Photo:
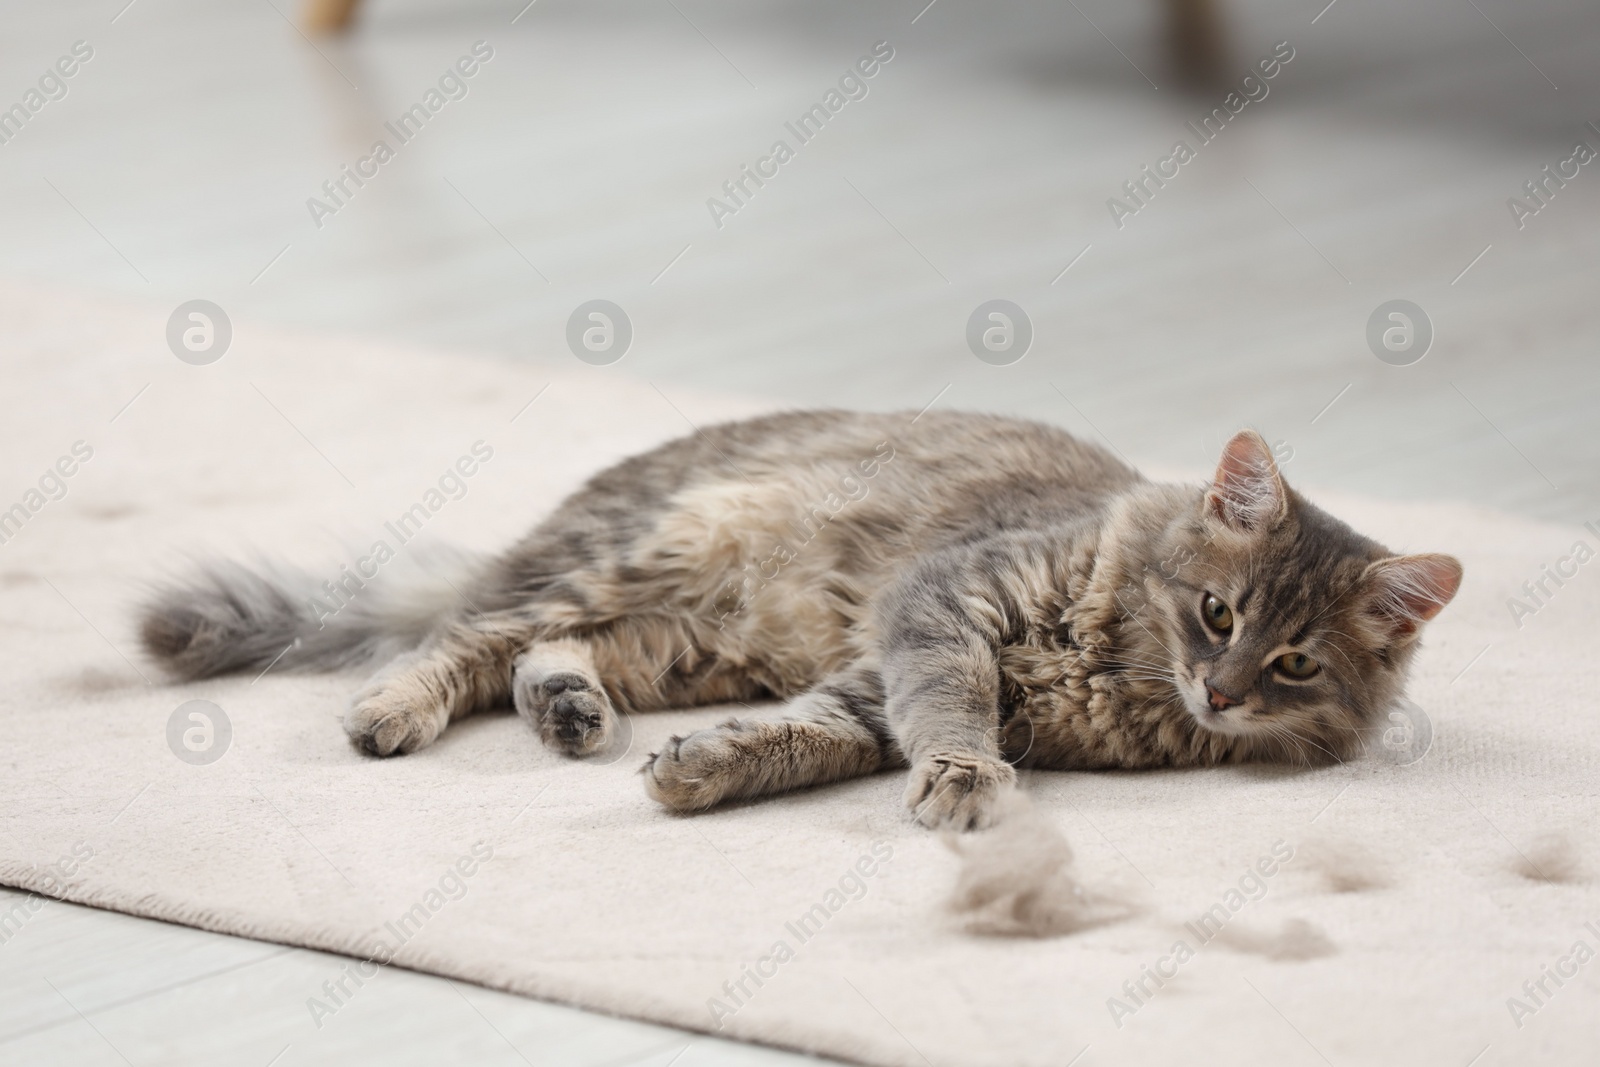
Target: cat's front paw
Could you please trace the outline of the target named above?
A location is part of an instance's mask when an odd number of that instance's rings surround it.
[[[1010,765],[982,755],[967,753],[939,753],[925,758],[914,765],[904,797],[907,806],[918,821],[929,828],[947,828],[965,831],[985,828],[995,823],[1003,799],[1016,784],[1016,772]]]
[[[747,726],[737,720],[730,720],[719,726],[669,738],[660,752],[651,753],[641,770],[649,796],[665,806],[679,812],[701,811],[714,806],[726,798],[737,783],[742,765],[736,739],[747,731]]]
[[[425,687],[407,683],[404,679],[386,678],[373,680],[354,697],[344,719],[344,728],[354,743],[369,753],[380,756],[409,753],[431,744],[441,733],[448,717]]]

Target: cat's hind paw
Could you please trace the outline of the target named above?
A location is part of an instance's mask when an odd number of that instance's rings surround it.
[[[924,826],[965,831],[986,828],[996,821],[1004,798],[1016,785],[1016,772],[1010,765],[982,755],[963,753],[940,753],[923,759],[913,766],[904,799],[913,816]]]
[[[619,718],[610,700],[596,679],[583,670],[560,665],[542,665],[525,659],[518,663],[513,680],[513,702],[519,714],[535,727],[546,746],[573,756],[585,756],[603,749],[618,732]]]

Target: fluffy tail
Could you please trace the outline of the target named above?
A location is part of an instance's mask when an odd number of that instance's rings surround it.
[[[457,553],[435,552],[425,556],[411,553],[388,564],[372,579],[361,579],[345,568],[334,578],[276,564],[245,565],[223,561],[204,562],[184,578],[158,585],[139,608],[139,635],[145,651],[172,674],[185,681],[236,672],[261,671],[274,664],[278,669],[307,671],[330,670],[386,659],[416,646],[442,617],[464,606],[478,568],[474,559]]]

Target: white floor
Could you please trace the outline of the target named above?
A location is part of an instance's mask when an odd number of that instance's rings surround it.
[[[660,382],[782,397],[796,404],[919,408],[931,401],[1049,418],[1151,463],[1203,467],[1227,434],[1248,423],[1280,443],[1295,481],[1385,495],[1455,497],[1564,521],[1600,518],[1596,283],[1600,280],[1600,165],[1587,165],[1518,229],[1506,201],[1583,139],[1600,147],[1600,15],[1579,0],[1425,0],[1399,8],[1369,0],[1227,4],[1238,75],[1287,39],[1296,56],[1227,129],[1118,230],[1105,203],[1221,100],[1225,89],[1188,97],[1169,82],[1155,3],[784,3],[375,0],[349,41],[310,43],[293,30],[286,0],[147,0],[41,5],[4,2],[0,106],[10,105],[80,39],[94,55],[0,152],[0,272],[164,306],[204,296],[239,320],[406,338],[487,359],[566,361],[565,321],[579,302],[604,296],[627,309],[637,334],[621,370]],[[299,998],[330,966],[315,954],[52,903],[0,947],[0,1061],[34,1064],[399,1063],[712,1064],[793,1058],[397,972],[319,1031]],[[895,53],[853,102],[717,229],[705,201],[755,159],[880,39]],[[495,50],[467,87],[318,229],[305,204],[481,39]],[[991,367],[969,354],[962,331],[975,305],[995,296],[1021,303],[1037,328],[1033,349],[1015,366]],[[1363,339],[1369,314],[1394,297],[1421,304],[1437,329],[1432,351],[1412,367],[1379,363]],[[23,1008],[46,981],[58,991],[54,1010]]]
[[[326,954],[239,939],[52,901],[0,949],[0,986],[8,1008],[0,1008],[0,1062],[16,1064],[224,1064],[251,1067],[328,1064],[434,1065],[464,1063],[494,1067],[524,1063],[590,1065],[663,1065],[774,1064],[818,1062],[804,1057],[612,1018],[397,969],[387,969],[318,1028],[305,1004],[306,993],[340,972],[341,960]],[[0,908],[10,909],[22,896],[6,890]]]

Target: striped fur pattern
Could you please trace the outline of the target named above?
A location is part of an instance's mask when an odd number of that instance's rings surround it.
[[[1016,783],[1015,768],[1151,768],[1271,760],[1308,763],[1349,757],[1402,688],[1421,626],[1454,596],[1462,570],[1448,555],[1398,556],[1356,533],[1285,486],[1263,440],[1247,430],[1229,442],[1211,485],[1154,485],[1106,451],[1039,423],[973,414],[882,415],[821,411],[788,413],[711,427],[600,472],[515,546],[426,594],[397,592],[320,628],[289,572],[220,565],[158,590],[141,618],[145,649],[182,679],[261,668],[288,646],[285,667],[329,670],[381,652],[393,655],[354,697],[345,724],[353,741],[376,756],[410,752],[433,742],[453,719],[510,703],[547,745],[579,758],[618,745],[620,716],[673,707],[777,699],[782,707],[674,738],[642,767],[647,791],[680,812],[905,767],[907,808],[927,826],[983,827]]]

